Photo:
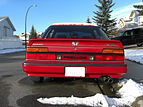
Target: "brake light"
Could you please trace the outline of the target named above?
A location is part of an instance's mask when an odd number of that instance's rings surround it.
[[[42,47],[28,47],[26,51],[27,52],[48,52],[48,48]]]
[[[122,49],[105,49],[107,48],[103,49],[102,53],[107,53],[120,54],[124,54],[124,50]]]
[[[26,59],[31,59],[44,60],[55,60],[56,56],[55,54],[26,54]]]
[[[111,61],[115,60],[114,56],[113,56],[108,55],[104,57],[104,60],[107,61]]]
[[[96,61],[124,61],[125,59],[124,60],[124,55],[96,55],[95,58]]]

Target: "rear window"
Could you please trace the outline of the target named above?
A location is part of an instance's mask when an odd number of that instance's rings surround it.
[[[109,39],[106,35],[101,29],[102,28],[97,27],[83,26],[52,26],[48,28],[42,36],[42,38],[48,38],[63,39],[107,39],[105,40]]]

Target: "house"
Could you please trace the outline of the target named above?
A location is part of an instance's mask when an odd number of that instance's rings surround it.
[[[19,35],[19,39],[21,40],[24,45],[25,43],[25,33],[23,33]],[[29,33],[27,33],[26,38],[27,44],[29,42],[30,34],[31,36],[30,31]],[[40,38],[43,33],[44,32],[37,32],[37,38]]]
[[[137,27],[143,26],[143,15],[140,15],[138,11],[137,10],[133,10],[130,15],[128,19],[126,18],[122,18],[119,20],[119,24],[121,29],[125,29]]]
[[[13,49],[18,48],[22,48],[23,47],[22,44],[21,40],[17,38],[14,38],[13,34],[14,30],[15,32],[16,30],[9,18],[10,17],[0,17],[0,49],[8,49],[15,48]]]
[[[10,17],[0,17],[0,39],[8,38],[12,38],[13,36],[13,32],[16,31],[16,30],[9,18]]]

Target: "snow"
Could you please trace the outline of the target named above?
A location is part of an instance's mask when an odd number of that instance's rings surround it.
[[[142,64],[143,64],[143,49],[136,49],[138,50],[134,49],[125,49],[125,59],[128,59],[132,61],[138,62]]]
[[[120,98],[110,98],[107,96],[101,94],[97,94],[93,96],[90,97],[80,98],[72,96],[70,97],[60,97],[44,98],[40,98],[36,100],[40,102],[41,103],[45,104],[60,105],[82,105],[91,106],[96,107],[94,106],[107,107],[118,107],[128,105],[126,106],[131,106],[131,105],[135,100],[138,97],[142,95],[143,95],[143,85],[138,83],[137,83],[131,79],[127,80],[128,79],[125,79],[118,83],[118,86],[123,86],[119,89],[118,94],[122,97]]]
[[[6,49],[0,50],[0,54],[11,53],[16,52],[25,51],[24,47],[23,49]]]
[[[55,23],[51,25],[80,25],[83,26],[81,25],[85,26],[83,25],[90,26],[98,26],[96,24],[84,23]]]
[[[50,104],[57,105],[55,104],[60,105],[66,105],[64,104],[71,105],[80,105],[95,106],[101,106],[108,107],[108,104],[105,98],[102,94],[96,94],[95,96],[83,98],[74,97],[74,96],[69,97],[65,98],[67,97],[61,97],[47,98],[43,98],[45,99],[41,98],[37,99],[38,101],[44,104]]]
[[[110,106],[114,106],[112,105],[119,106],[123,106],[128,105],[126,106],[131,106],[131,105],[136,99],[138,97],[142,95],[143,95],[143,85],[138,83],[137,83],[131,79],[127,80],[123,80],[120,84],[119,82],[119,86],[122,85],[122,89],[121,87],[120,90],[119,89],[118,94],[122,97],[120,98],[109,98],[106,96],[108,101],[109,101]]]

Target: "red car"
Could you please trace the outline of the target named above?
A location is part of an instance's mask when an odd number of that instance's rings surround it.
[[[102,77],[113,78],[122,78],[122,75],[126,73],[127,69],[127,66],[124,61],[124,50],[122,45],[120,41],[116,40],[110,40],[102,30],[101,28],[95,25],[89,24],[68,24],[64,23],[66,24],[54,24],[49,27],[44,33],[41,38],[42,39],[33,39],[28,43],[26,51],[26,55],[25,60],[23,64],[23,71],[26,72],[27,76],[42,77],[65,77],[72,78],[70,77],[83,78],[98,78]]]

